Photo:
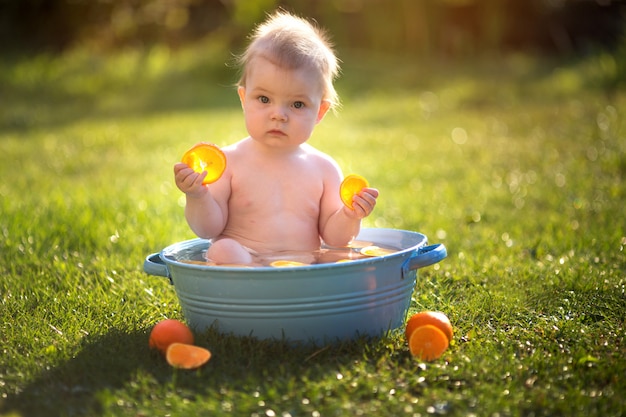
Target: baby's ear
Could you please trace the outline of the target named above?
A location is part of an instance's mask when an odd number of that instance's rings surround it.
[[[318,123],[322,120],[329,109],[330,109],[331,105],[330,101],[326,100],[322,100],[318,111],[317,119],[317,123]]]
[[[240,100],[242,107],[244,106],[245,100],[245,87],[241,86],[239,86],[237,90]]]

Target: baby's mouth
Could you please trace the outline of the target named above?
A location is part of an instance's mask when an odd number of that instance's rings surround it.
[[[273,129],[268,131],[269,134],[279,136],[284,136],[286,135],[282,130],[278,129]]]

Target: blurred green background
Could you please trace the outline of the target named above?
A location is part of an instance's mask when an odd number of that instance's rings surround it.
[[[324,415],[624,416],[626,301],[626,226],[623,207],[626,199],[626,39],[623,32],[626,3],[607,0],[289,0],[0,0],[0,371],[0,416]],[[145,256],[175,242],[194,237],[183,217],[184,196],[173,184],[172,165],[195,141],[213,141],[221,147],[246,135],[234,83],[233,54],[240,52],[253,25],[278,6],[316,20],[331,33],[344,66],[337,85],[344,107],[317,127],[311,144],[336,158],[344,172],[360,172],[382,191],[375,213],[364,225],[420,231],[449,249],[446,261],[421,271],[409,311],[443,310],[455,327],[455,342],[440,361],[426,365],[411,358],[401,328],[380,339],[318,349],[198,332],[198,343],[211,349],[215,356],[203,372],[177,373],[147,347],[150,328],[162,318],[184,318],[174,290],[164,279],[146,275],[141,268]]]
[[[221,39],[229,45],[239,45],[253,24],[262,19],[265,12],[281,7],[315,19],[332,33],[337,45],[346,48],[420,55],[472,56],[478,53],[520,50],[554,54],[567,54],[586,51],[598,45],[612,47],[620,42],[626,7],[625,1],[604,0],[307,0],[39,0],[1,0],[0,5],[0,46],[5,51],[51,50],[58,51],[79,45],[99,49],[165,44],[173,48],[209,37]]]

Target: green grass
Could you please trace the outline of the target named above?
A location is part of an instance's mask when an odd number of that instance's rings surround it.
[[[142,273],[143,257],[173,243],[193,237],[184,220],[180,194],[172,181],[172,165],[192,143],[207,139],[223,146],[245,135],[236,95],[230,85],[237,76],[223,64],[229,53],[207,45],[172,55],[158,47],[149,53],[127,52],[104,58],[79,51],[60,57],[48,56],[0,61],[0,343],[0,416],[145,416],[168,415],[307,416],[359,415],[398,416],[455,415],[496,416],[623,415],[623,396],[626,391],[626,259],[625,178],[626,172],[626,93],[618,90],[608,95],[598,86],[603,76],[600,60],[556,64],[513,55],[470,65],[416,62],[389,57],[342,56],[346,67],[338,85],[344,108],[320,124],[311,143],[335,156],[346,172],[359,172],[381,191],[378,208],[365,225],[418,231],[447,246],[448,259],[420,271],[410,311],[437,309],[448,313],[456,331],[454,343],[438,362],[421,363],[410,356],[400,328],[380,338],[313,347],[221,335],[211,330],[197,334],[197,341],[215,354],[209,365],[193,373],[173,370],[147,346],[150,327],[165,317],[184,318],[173,289],[164,279]]]

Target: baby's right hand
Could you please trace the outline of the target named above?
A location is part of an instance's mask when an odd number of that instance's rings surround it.
[[[196,172],[185,163],[180,162],[174,165],[175,183],[179,189],[188,196],[193,197],[200,197],[209,191],[202,183],[207,174],[206,170],[201,174]]]

